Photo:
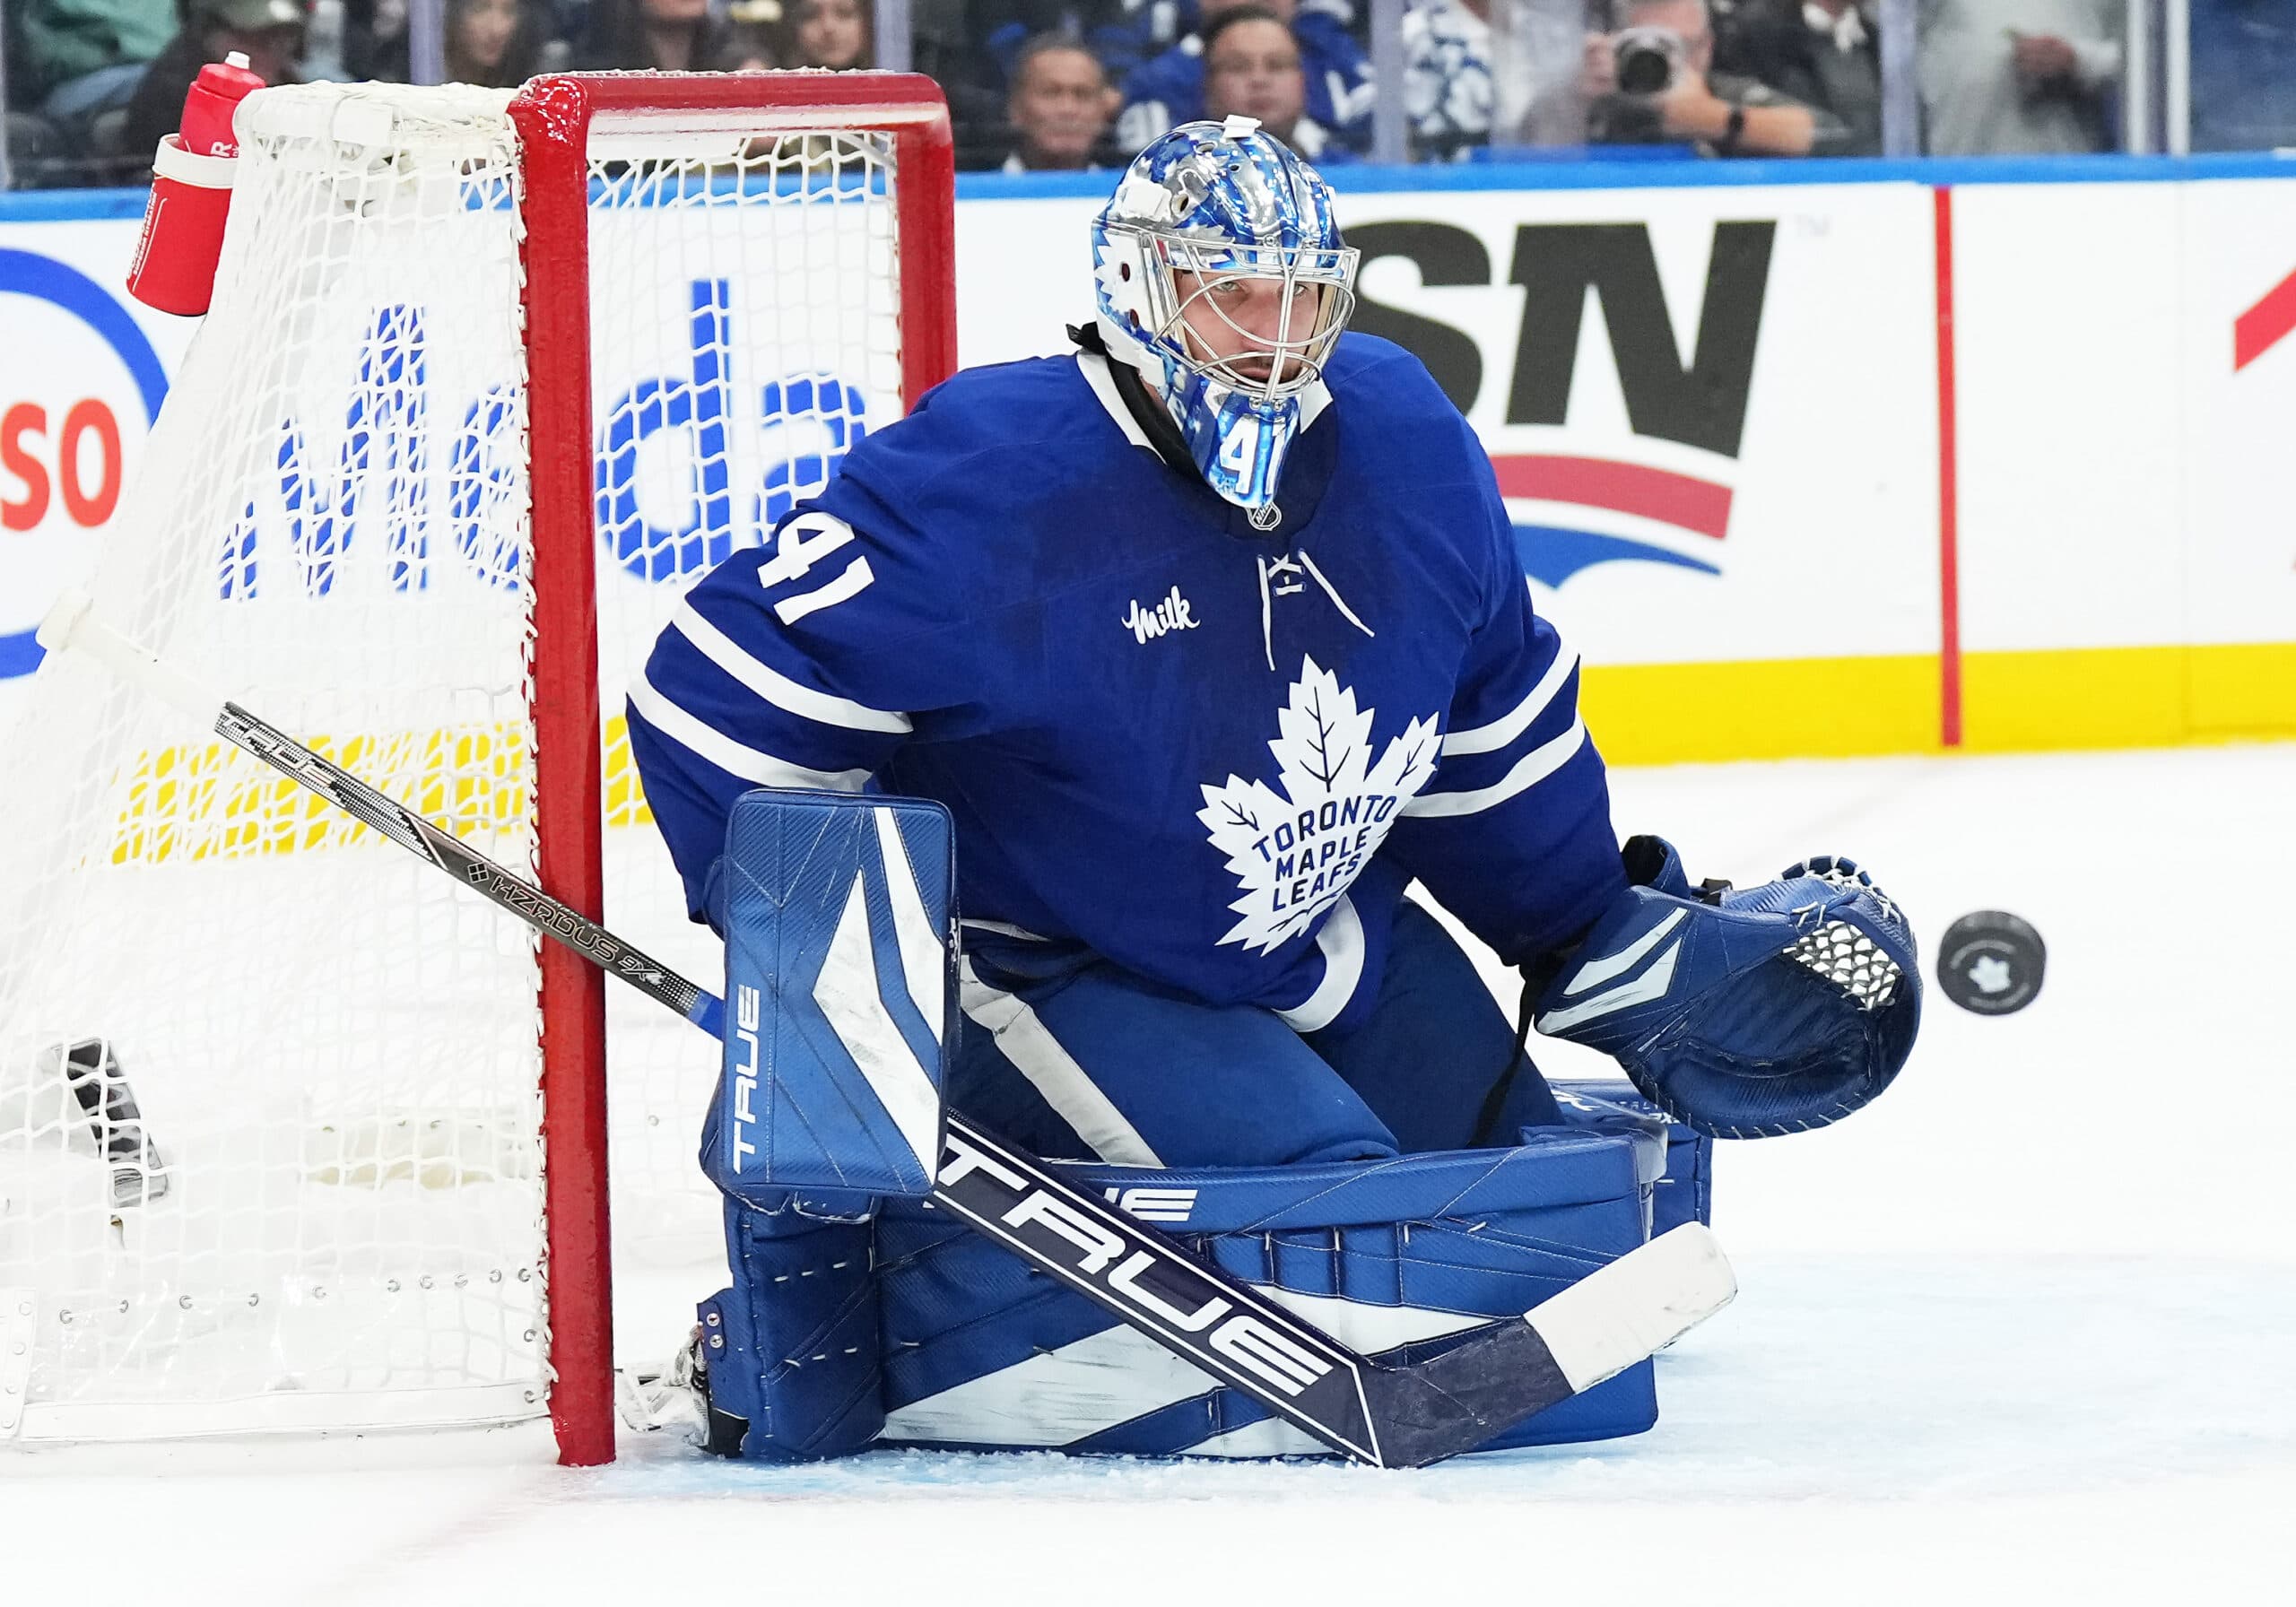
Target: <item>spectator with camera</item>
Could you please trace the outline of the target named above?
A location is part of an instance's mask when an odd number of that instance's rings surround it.
[[[1925,112],[1926,150],[1937,155],[2078,153],[2109,150],[2108,104],[2121,74],[2123,0],[1923,0],[1917,65]]]
[[[1839,139],[1822,139],[1813,144],[1812,154],[1871,156],[1883,153],[1879,24],[1870,0],[1744,0],[1718,45],[1717,64],[1725,73],[1749,78],[1841,124],[1843,132]]]
[[[1057,34],[1039,35],[1023,46],[1015,61],[1005,111],[1012,143],[1000,169],[1006,172],[1096,169],[1117,160],[1106,143],[1116,105],[1116,93],[1098,59],[1081,43]]]
[[[1292,38],[1292,54],[1298,58],[1304,83],[1304,119],[1328,142],[1342,142],[1360,151],[1369,145],[1372,87],[1370,63],[1337,13],[1322,6],[1304,10],[1293,0],[1202,0],[1200,25],[1195,32],[1134,73],[1124,85],[1124,103],[1116,126],[1118,142],[1125,151],[1137,151],[1176,125],[1208,115],[1209,39],[1223,15],[1242,6],[1267,13]]]
[[[1588,141],[1597,144],[1687,143],[1705,156],[1800,156],[1842,148],[1850,136],[1843,123],[1751,77],[1713,71],[1714,37],[1707,0],[1628,0],[1620,30],[1587,38],[1579,85],[1587,108]]]

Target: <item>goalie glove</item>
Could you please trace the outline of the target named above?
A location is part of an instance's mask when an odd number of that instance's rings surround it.
[[[1718,1139],[1770,1136],[1826,1125],[1867,1104],[1890,1084],[1909,1053],[1918,1029],[1921,986],[1915,938],[1900,910],[1849,860],[1825,856],[1789,868],[1774,882],[1740,892],[1719,882],[1692,889],[1674,847],[1657,837],[1636,837],[1622,850],[1631,883],[1539,991],[1533,1021],[1542,1033],[1587,1045],[1616,1057],[1639,1092],[1673,1117]]]

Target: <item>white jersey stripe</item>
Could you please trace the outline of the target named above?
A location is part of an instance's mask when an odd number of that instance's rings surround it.
[[[785,624],[793,624],[810,613],[851,598],[874,583],[874,576],[866,555],[856,558],[834,578],[815,590],[790,596],[774,604],[774,612]]]
[[[784,711],[812,721],[849,729],[905,734],[913,728],[907,715],[873,708],[855,701],[814,690],[787,679],[748,653],[688,604],[683,605],[671,621],[673,628],[700,653],[764,700]]]
[[[1559,650],[1554,660],[1526,697],[1503,717],[1482,726],[1449,732],[1443,740],[1440,751],[1445,757],[1488,752],[1506,746],[1521,734],[1550,706],[1579,661],[1576,650]]]
[[[998,1047],[1058,1115],[1106,1163],[1160,1168],[1163,1164],[1149,1144],[1025,1003],[979,980],[969,958],[961,960],[961,1004],[964,1014],[991,1032]]]
[[[843,792],[859,792],[869,778],[869,771],[859,769],[831,772],[804,768],[735,741],[665,698],[641,673],[631,684],[629,694],[631,707],[657,731],[726,772],[759,785]]]
[[[1303,1036],[1328,1025],[1349,1003],[1362,977],[1365,957],[1363,928],[1351,900],[1343,894],[1317,933],[1317,943],[1325,959],[1325,974],[1307,1000],[1294,1008],[1274,1011],[1279,1019]]]
[[[1582,718],[1576,718],[1567,732],[1529,751],[1498,784],[1467,792],[1424,792],[1406,802],[1399,812],[1417,818],[1456,816],[1481,812],[1504,803],[1552,774],[1586,745],[1587,731]]]

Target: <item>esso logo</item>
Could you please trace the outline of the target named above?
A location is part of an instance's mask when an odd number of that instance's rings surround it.
[[[0,469],[14,476],[22,492],[13,500],[0,500],[0,527],[21,532],[37,529],[46,521],[54,499],[59,499],[71,522],[84,531],[106,525],[120,496],[123,464],[119,425],[114,409],[101,397],[83,396],[71,404],[59,423],[52,420],[50,411],[38,401],[19,401],[0,412]]]
[[[0,248],[0,325],[10,332],[0,346],[0,680],[29,674],[41,656],[33,636],[39,618],[60,590],[88,575],[145,435],[157,416],[168,383],[159,356],[125,307],[103,286],[66,264],[33,252]]]

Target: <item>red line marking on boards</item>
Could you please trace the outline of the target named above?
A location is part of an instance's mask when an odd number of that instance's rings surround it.
[[[1582,456],[1515,454],[1494,456],[1492,462],[1503,497],[1543,499],[1597,507],[1651,518],[1719,540],[1725,538],[1733,494],[1729,486],[1645,465]]]
[[[2296,271],[2292,273],[2236,319],[2234,326],[2234,369],[2237,372],[2258,359],[2296,328]]]
[[[1958,586],[1958,510],[1952,231],[1950,187],[1939,186],[1934,192],[1936,291],[1936,347],[1939,442],[1939,560],[1941,625],[1940,683],[1940,736],[1943,746],[1957,749],[1962,743],[1962,683]]]

